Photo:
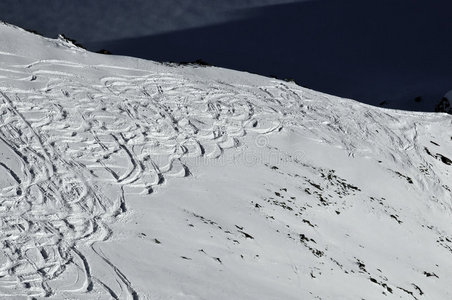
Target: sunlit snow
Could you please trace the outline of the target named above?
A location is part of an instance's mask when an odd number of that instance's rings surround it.
[[[452,129],[452,115],[398,111],[378,108],[309,90],[288,82],[212,67],[169,65],[131,58],[95,54],[76,47],[64,39],[54,40],[37,36],[10,25],[0,24],[0,292],[1,298],[110,299],[391,299],[451,299],[450,280],[452,273]]]

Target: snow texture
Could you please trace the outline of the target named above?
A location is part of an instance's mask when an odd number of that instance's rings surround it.
[[[452,192],[452,116],[445,114],[419,113],[382,109],[306,89],[294,84],[250,74],[211,67],[166,65],[138,59],[90,53],[61,38],[57,40],[42,38],[7,24],[0,25],[0,297],[20,299],[212,299],[449,299],[452,270],[452,229],[450,225]]]

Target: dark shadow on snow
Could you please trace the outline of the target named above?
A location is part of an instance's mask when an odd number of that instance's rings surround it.
[[[366,1],[358,0],[343,1],[331,0],[319,0],[272,6],[258,9],[246,10],[247,18],[229,23],[153,36],[84,45],[91,50],[107,49],[116,54],[134,56],[159,61],[188,62],[200,59],[214,65],[282,78],[293,78],[298,84],[317,90],[358,100],[370,104],[403,109],[433,111],[445,92],[452,88],[452,46],[450,14],[452,10],[452,0],[370,0]]]

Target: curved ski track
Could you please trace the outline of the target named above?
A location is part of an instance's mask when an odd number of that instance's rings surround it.
[[[107,240],[112,234],[109,225],[126,212],[126,197],[128,193],[150,193],[170,176],[190,176],[190,170],[183,158],[204,157],[214,159],[220,157],[225,149],[240,147],[240,139],[247,134],[256,135],[268,134],[293,126],[305,128],[308,135],[320,142],[343,148],[352,156],[376,152],[402,164],[421,164],[426,161],[416,141],[418,131],[423,128],[419,115],[371,108],[352,101],[327,96],[287,83],[271,80],[264,86],[252,86],[226,83],[210,80],[196,80],[179,75],[176,68],[167,67],[175,73],[165,73],[82,64],[59,60],[29,61],[18,56],[17,60],[25,63],[14,65],[0,64],[0,141],[20,167],[20,172],[3,161],[0,167],[13,178],[14,185],[0,187],[0,293],[5,296],[47,297],[63,293],[99,293],[112,298],[138,299],[139,295],[124,274],[103,255],[96,242]],[[95,253],[114,271],[125,295],[119,294],[96,276],[84,251]],[[76,286],[69,282],[61,287],[53,287],[51,281],[74,269],[80,270]],[[432,116],[428,122],[446,122],[444,118]],[[347,136],[362,136],[360,145],[355,138],[348,140]],[[403,115],[404,122],[397,120],[397,114]],[[431,168],[432,181],[438,180]],[[407,156],[405,151],[414,151],[414,155]],[[0,52],[0,57],[13,55]]]
[[[264,118],[259,126],[255,124],[260,116],[274,114],[272,109],[255,107],[252,102],[254,94],[219,83],[193,82],[181,76],[139,71],[140,75],[104,76],[93,82],[82,77],[87,68],[109,74],[109,67],[85,66],[69,62],[51,60],[1,68],[1,76],[18,87],[0,86],[0,140],[20,164],[20,174],[15,172],[5,164],[0,164],[15,180],[15,185],[2,187],[0,207],[1,257],[3,263],[0,272],[0,293],[5,296],[52,296],[57,291],[48,283],[62,274],[74,264],[85,278],[79,289],[69,288],[68,292],[91,292],[96,282],[106,294],[114,298],[120,297],[91,272],[89,262],[80,249],[87,245],[113,269],[131,299],[139,298],[124,274],[94,248],[95,242],[107,240],[112,233],[108,225],[126,211],[124,193],[151,193],[155,187],[164,183],[168,176],[184,177],[190,174],[189,168],[183,163],[183,157],[199,157],[218,158],[224,150],[238,146],[240,137],[248,131],[270,132],[280,128],[279,123]],[[25,80],[39,86],[27,89],[23,84]]]

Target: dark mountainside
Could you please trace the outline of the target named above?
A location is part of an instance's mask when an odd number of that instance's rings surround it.
[[[401,109],[433,111],[446,92],[452,88],[452,61],[450,57],[452,24],[449,20],[452,9],[452,2],[443,0],[428,1],[412,0],[345,1],[325,0],[279,5],[240,12],[248,15],[243,20],[207,27],[138,38],[84,44],[90,50],[108,49],[114,54],[134,56],[159,61],[185,62],[200,59],[214,65],[288,79],[293,79],[300,85],[332,94],[355,99],[369,104]]]

